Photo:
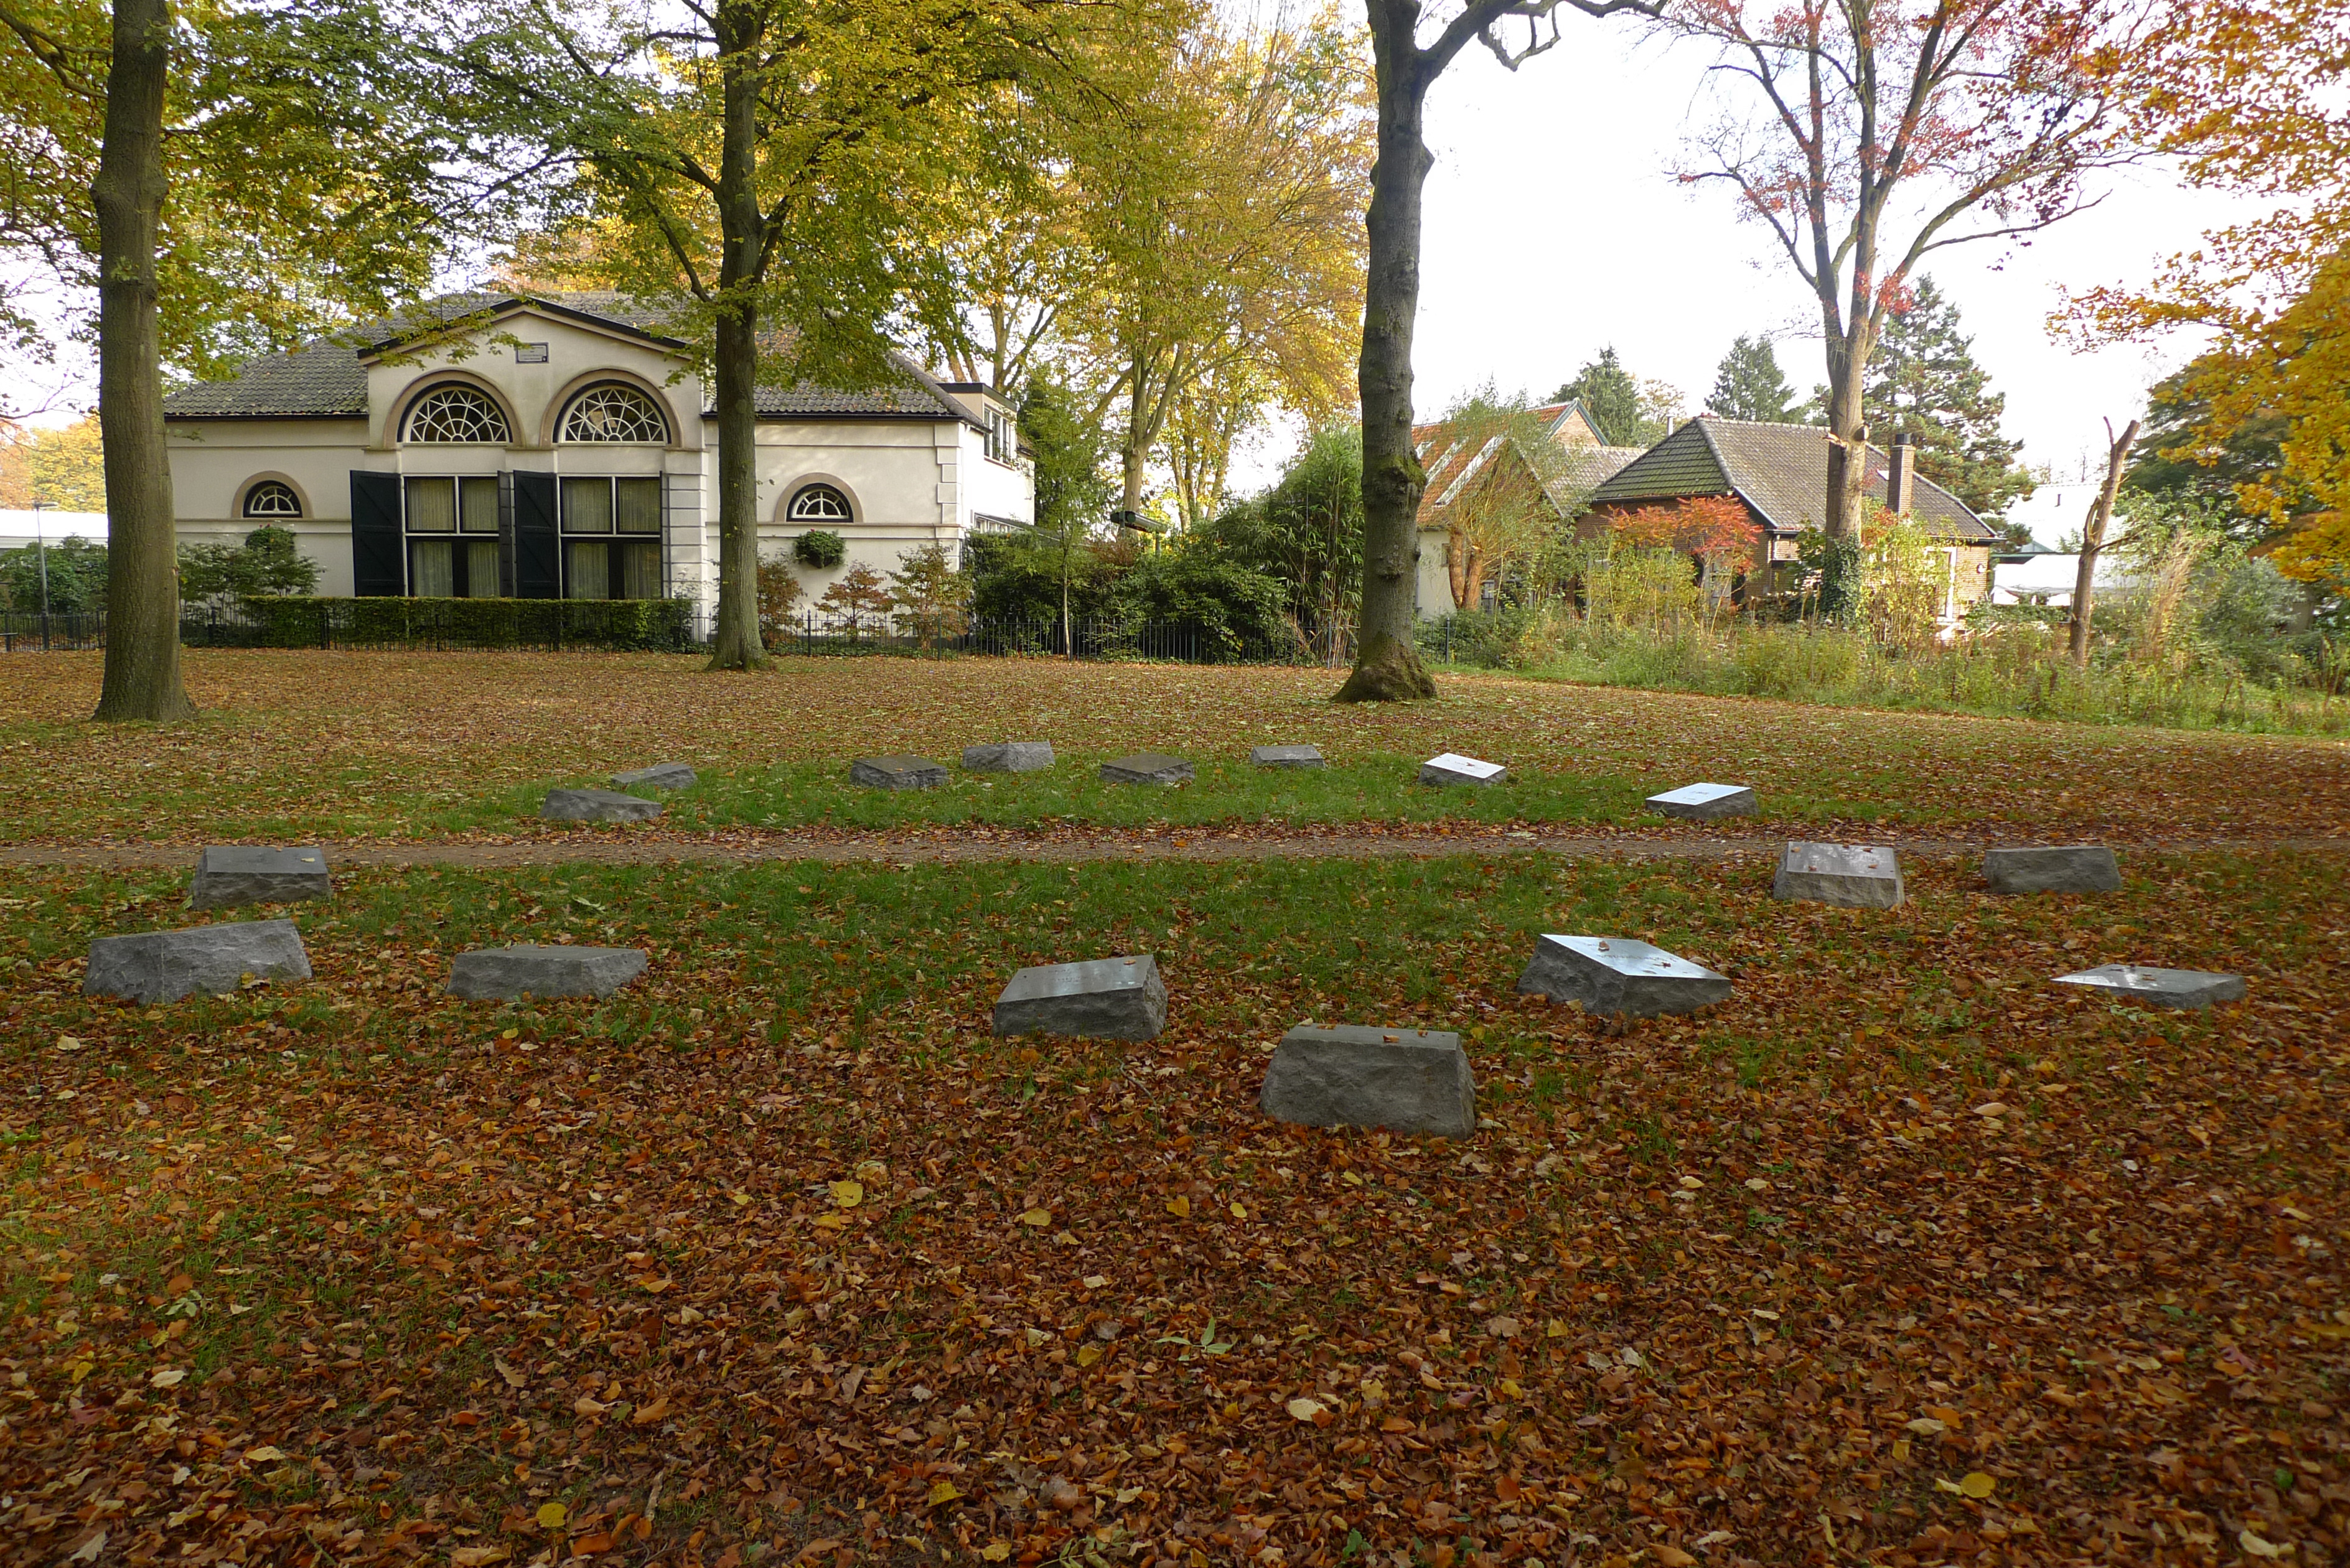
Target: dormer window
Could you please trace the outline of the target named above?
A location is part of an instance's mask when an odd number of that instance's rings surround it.
[[[655,401],[633,387],[614,383],[588,388],[571,402],[561,420],[558,439],[565,442],[616,442],[664,444],[669,441],[668,422]]]
[[[264,480],[252,485],[245,493],[242,510],[244,517],[254,519],[297,519],[302,516],[302,505],[299,497],[290,485],[276,480]]]
[[[504,412],[487,394],[469,386],[452,385],[432,389],[411,404],[400,439],[411,443],[507,444],[512,437]]]

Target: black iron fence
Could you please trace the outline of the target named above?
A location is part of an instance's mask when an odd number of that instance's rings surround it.
[[[691,600],[609,601],[286,597],[185,607],[181,626],[182,645],[202,648],[402,649],[694,650],[707,648],[710,637],[709,610]],[[1010,620],[945,615],[837,616],[809,612],[763,625],[769,650],[784,656],[1018,657],[1195,663],[1342,666],[1352,659],[1351,635],[1305,637],[1284,627],[1275,634],[1241,629],[1221,620],[1090,618]],[[102,649],[107,625],[103,611],[68,615],[0,610],[0,653]]]

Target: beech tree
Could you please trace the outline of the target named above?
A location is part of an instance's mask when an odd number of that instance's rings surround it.
[[[2168,259],[2147,284],[2092,288],[2073,303],[2073,320],[2087,341],[2154,338],[2184,327],[2209,335],[2210,348],[2168,387],[2170,402],[2197,410],[2189,441],[2165,438],[2165,450],[2232,479],[2237,503],[2287,536],[2270,557],[2289,576],[2350,597],[2350,103],[2342,91],[2350,48],[2350,9],[2333,0],[2166,0],[2159,22],[2133,62],[2134,117],[2142,134],[2179,159],[2188,182],[2266,204],[2266,211],[2204,236],[2200,244]],[[2273,462],[2243,462],[2246,434],[2275,442]]]
[[[1412,353],[1418,307],[1424,187],[1434,159],[1423,138],[1427,92],[1465,47],[1476,41],[1512,70],[1561,42],[1560,12],[1569,9],[1594,16],[1657,11],[1650,0],[1468,0],[1422,44],[1420,0],[1367,0],[1378,93],[1377,147],[1367,221],[1368,258],[1357,383],[1363,430],[1363,568],[1357,663],[1335,700],[1346,701],[1433,698],[1435,686],[1417,650],[1418,504],[1428,478],[1413,451]]]
[[[1697,140],[1698,155],[1682,178],[1731,185],[1743,216],[1764,226],[1813,296],[1825,341],[1830,455],[1823,527],[1830,544],[1824,598],[1833,614],[1852,608],[1859,558],[1856,535],[1866,468],[1864,386],[1888,316],[1907,303],[1911,275],[1937,250],[2031,234],[2084,209],[2093,171],[2135,156],[2120,75],[2137,35],[2136,0],[1680,0],[1657,24],[1668,35],[1716,47],[1723,112]]]
[[[369,0],[317,0],[298,8],[216,0],[175,10],[171,0],[0,0],[0,142],[12,157],[0,210],[0,249],[11,265],[39,273],[66,290],[69,331],[85,324],[81,301],[95,294],[99,421],[109,530],[107,647],[98,719],[172,721],[193,711],[181,676],[173,511],[161,414],[163,366],[198,374],[294,341],[353,311],[379,312],[416,292],[431,275],[444,220],[433,163],[446,151],[431,105],[405,93],[399,43]],[[40,354],[51,341],[20,300],[0,299],[0,330]]]

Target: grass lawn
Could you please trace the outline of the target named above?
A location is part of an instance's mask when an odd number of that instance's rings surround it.
[[[2350,897],[2339,852],[2147,853],[2110,898],[1993,900],[1958,863],[1914,864],[1908,908],[1852,912],[1773,903],[1760,868],[1460,857],[1422,862],[359,871],[300,920],[317,978],[144,1011],[80,997],[80,956],[94,933],[183,922],[177,876],[0,875],[0,1556],[10,1562],[530,1562],[1178,1563],[1736,1563],[2338,1560],[2350,1547],[2343,1107]],[[338,722],[258,711],[319,666],[266,656],[196,662],[207,700],[235,711],[183,738],[16,730],[16,780],[42,750],[135,782],[137,759],[192,742],[287,814],[323,811],[305,781],[361,764],[407,786],[504,789],[492,764],[554,773],[666,752],[691,726],[650,701],[589,736],[553,674],[724,694],[745,719],[708,743],[736,766],[817,754],[862,721],[928,750],[996,725],[925,717],[922,666],[796,668],[769,683],[696,683],[653,661],[547,661],[416,757],[421,706]],[[1358,754],[1409,754],[1455,714],[1499,725],[1529,757],[1682,765],[1706,722],[1774,742],[1783,781],[1817,768],[1784,709],[1465,683],[1449,708],[1333,717],[1304,679],[1181,672],[1171,689]],[[1465,1030],[1489,1126],[1461,1144],[1279,1127],[1253,1108],[1266,1047],[1304,1017]],[[1638,934],[1735,972],[1736,996],[1703,1017],[1614,1027],[1511,990],[1535,931]],[[1172,995],[1170,1030],[1148,1045],[992,1039],[987,1007],[1019,963],[1145,949],[1159,953]],[[558,938],[648,946],[648,977],[604,1003],[469,1006],[440,994],[450,953],[473,944]],[[2315,771],[2316,748],[1944,724],[1968,755],[2022,748],[2011,785],[2046,792],[2104,775],[2128,747],[2177,763],[2254,755]],[[2120,958],[2241,971],[2248,1002],[2204,1013],[2150,1012],[2046,985],[2053,974]],[[1097,722],[1097,750],[1200,732],[1175,698]],[[1019,675],[1028,701],[1107,701],[1111,674]],[[1607,715],[1676,712],[1676,738],[1642,743]],[[77,815],[49,794],[40,832],[91,832],[114,805]],[[386,790],[382,831],[421,831],[420,796]],[[1965,786],[1920,778],[1915,810],[1959,810]],[[1854,717],[1919,748],[1935,721]],[[185,785],[190,832],[233,795]]]
[[[791,659],[760,677],[705,676],[693,659],[670,656],[189,651],[188,681],[205,715],[186,727],[101,729],[87,722],[99,680],[97,654],[0,659],[0,790],[10,804],[0,843],[568,836],[531,815],[547,786],[601,783],[614,771],[665,759],[693,763],[706,782],[674,802],[663,831],[881,829],[960,824],[1051,830],[1059,826],[1458,821],[1663,826],[1638,804],[1655,791],[1706,778],[1754,784],[1769,824],[2159,841],[2337,836],[2350,818],[2350,746],[2342,742],[1893,713],[1447,674],[1441,701],[1392,709],[1336,708],[1326,701],[1336,676],[1312,670],[1063,664],[1049,660]],[[1053,740],[1063,762],[1050,776],[970,776],[919,795],[852,789],[845,778],[852,756],[912,751],[952,764],[965,744],[1012,738]],[[1173,789],[1107,787],[1094,774],[1100,760],[1144,749],[1184,753],[1200,767],[1199,783]],[[1448,749],[1507,763],[1511,781],[1492,790],[1426,790],[1411,783],[1419,759]],[[1245,763],[1252,743],[1316,742],[1335,765],[1320,775],[1258,773]]]

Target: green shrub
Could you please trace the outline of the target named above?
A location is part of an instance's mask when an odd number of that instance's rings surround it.
[[[792,552],[794,558],[805,566],[820,570],[828,570],[839,566],[846,557],[846,540],[839,533],[825,530],[811,530],[797,536],[793,542]]]

